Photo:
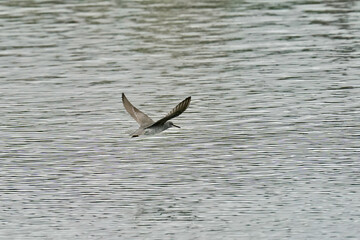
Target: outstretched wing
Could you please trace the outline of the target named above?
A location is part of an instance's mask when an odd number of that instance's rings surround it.
[[[159,126],[163,124],[169,120],[178,116],[184,112],[188,107],[190,103],[191,99],[191,97],[189,97],[187,98],[181,102],[173,109],[163,118],[154,123],[150,126],[148,127]]]
[[[142,127],[146,127],[153,124],[154,122],[151,118],[132,105],[126,97],[124,93],[122,93],[122,98],[123,104],[127,112],[137,121],[141,128]]]

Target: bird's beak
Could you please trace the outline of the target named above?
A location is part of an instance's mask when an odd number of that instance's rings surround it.
[[[174,124],[172,124],[174,127],[181,128],[181,127]]]

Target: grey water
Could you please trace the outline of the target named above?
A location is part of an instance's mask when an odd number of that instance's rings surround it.
[[[0,239],[270,239],[360,239],[360,1],[326,0],[280,0],[268,1],[226,0],[173,1],[157,0],[76,0],[68,1],[46,0],[11,0],[0,3]],[[138,127],[122,106],[121,97],[124,91],[134,105],[154,119],[162,118],[182,99],[192,95],[191,107],[173,121],[182,129],[172,128],[157,135],[132,139],[127,135]]]

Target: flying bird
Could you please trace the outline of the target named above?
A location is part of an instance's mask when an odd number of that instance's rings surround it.
[[[166,115],[166,116],[155,122],[147,115],[132,105],[126,97],[124,93],[122,93],[122,98],[123,104],[127,112],[137,121],[140,126],[134,133],[130,134],[130,136],[135,137],[142,135],[151,135],[159,133],[171,127],[174,127],[181,128],[169,120],[178,116],[184,112],[188,107],[190,105],[191,97],[187,98],[181,102]]]

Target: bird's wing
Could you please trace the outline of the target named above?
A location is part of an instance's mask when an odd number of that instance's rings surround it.
[[[138,123],[141,127],[146,127],[153,124],[154,122],[151,118],[132,105],[126,97],[124,93],[122,93],[122,98],[123,104],[126,110]]]
[[[178,116],[184,112],[188,107],[190,103],[191,99],[191,97],[189,97],[187,98],[181,102],[174,108],[163,118],[154,123],[150,126],[148,127],[158,126],[163,124],[169,120]]]

